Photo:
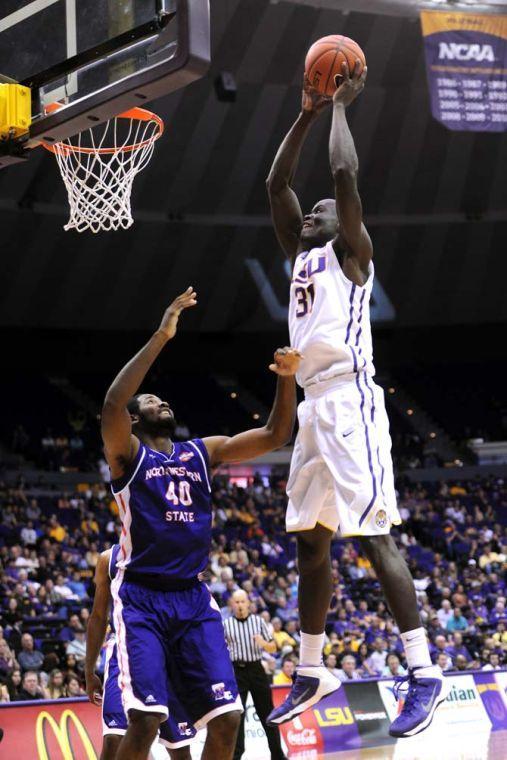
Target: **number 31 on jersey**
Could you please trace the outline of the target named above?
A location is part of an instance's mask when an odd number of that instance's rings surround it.
[[[315,299],[315,289],[313,283],[310,283],[307,287],[297,286],[294,291],[297,304],[296,313],[296,317],[299,318],[306,316],[312,312]]]

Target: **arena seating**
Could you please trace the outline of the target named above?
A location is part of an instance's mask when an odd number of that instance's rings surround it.
[[[16,698],[17,691],[11,676],[18,664],[3,654],[2,635],[16,659],[23,648],[23,633],[32,634],[35,650],[43,653],[39,668],[42,688],[47,681],[47,674],[56,668],[82,677],[82,662],[67,650],[75,628],[86,625],[93,594],[92,575],[99,552],[116,541],[120,530],[114,503],[106,485],[81,486],[73,493],[0,485],[0,505],[3,517],[0,533],[1,580],[0,585],[0,680],[7,686],[2,691],[3,699]],[[463,654],[466,668],[490,668],[507,662],[507,613],[504,606],[507,589],[507,487],[502,480],[486,479],[470,482],[413,486],[399,482],[400,508],[405,522],[394,532],[414,576],[423,618],[428,627],[435,658],[443,645],[450,668],[463,669]],[[240,586],[250,591],[256,607],[274,627],[279,648],[275,658],[266,657],[265,667],[272,673],[280,668],[284,657],[298,657],[297,575],[294,539],[284,534],[285,480],[274,477],[268,485],[258,476],[244,489],[224,477],[217,477],[213,486],[214,518],[213,549],[210,559],[209,584],[225,616],[229,614],[228,601],[234,589]],[[359,675],[371,675],[380,658],[371,654],[379,649],[382,662],[390,651],[401,655],[399,636],[369,564],[353,541],[334,541],[332,550],[335,590],[328,617],[326,655],[336,655],[338,668],[344,654],[354,654]],[[330,667],[335,667],[335,660],[330,656]]]

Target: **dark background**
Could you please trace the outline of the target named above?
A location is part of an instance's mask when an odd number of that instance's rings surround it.
[[[298,111],[304,56],[309,45],[320,36],[334,32],[353,37],[364,47],[370,68],[367,88],[348,113],[361,164],[360,186],[368,225],[374,239],[376,274],[394,310],[394,321],[376,326],[377,363],[408,362],[413,358],[450,362],[454,359],[478,361],[505,358],[507,211],[507,142],[504,135],[449,132],[430,117],[419,20],[330,11],[288,4],[270,5],[267,0],[223,0],[212,3],[213,64],[207,78],[152,105],[168,124],[151,164],[136,181],[133,202],[135,225],[130,231],[95,235],[63,232],[67,201],[54,158],[38,150],[27,165],[18,165],[0,172],[0,209],[2,272],[0,295],[0,337],[6,354],[20,366],[83,368],[94,363],[114,367],[153,328],[171,297],[192,283],[199,292],[199,306],[182,321],[182,333],[172,348],[177,366],[209,368],[262,366],[273,345],[288,341],[284,319],[273,320],[245,261],[257,258],[281,306],[287,305],[288,281],[270,224],[264,182],[279,143]],[[296,185],[304,207],[332,193],[327,154],[329,117],[324,115],[314,128],[303,155]],[[222,70],[233,72],[239,89],[236,103],[218,102],[212,82]]]

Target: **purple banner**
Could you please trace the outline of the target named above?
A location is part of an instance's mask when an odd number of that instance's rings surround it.
[[[432,115],[450,130],[503,132],[507,130],[507,15],[481,15],[469,13],[451,13],[439,11],[423,11],[421,15]]]

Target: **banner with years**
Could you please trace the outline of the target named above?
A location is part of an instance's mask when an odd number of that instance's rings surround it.
[[[421,11],[421,19],[432,113],[434,118],[452,130],[501,132],[507,130],[507,15],[483,15],[466,12]]]

